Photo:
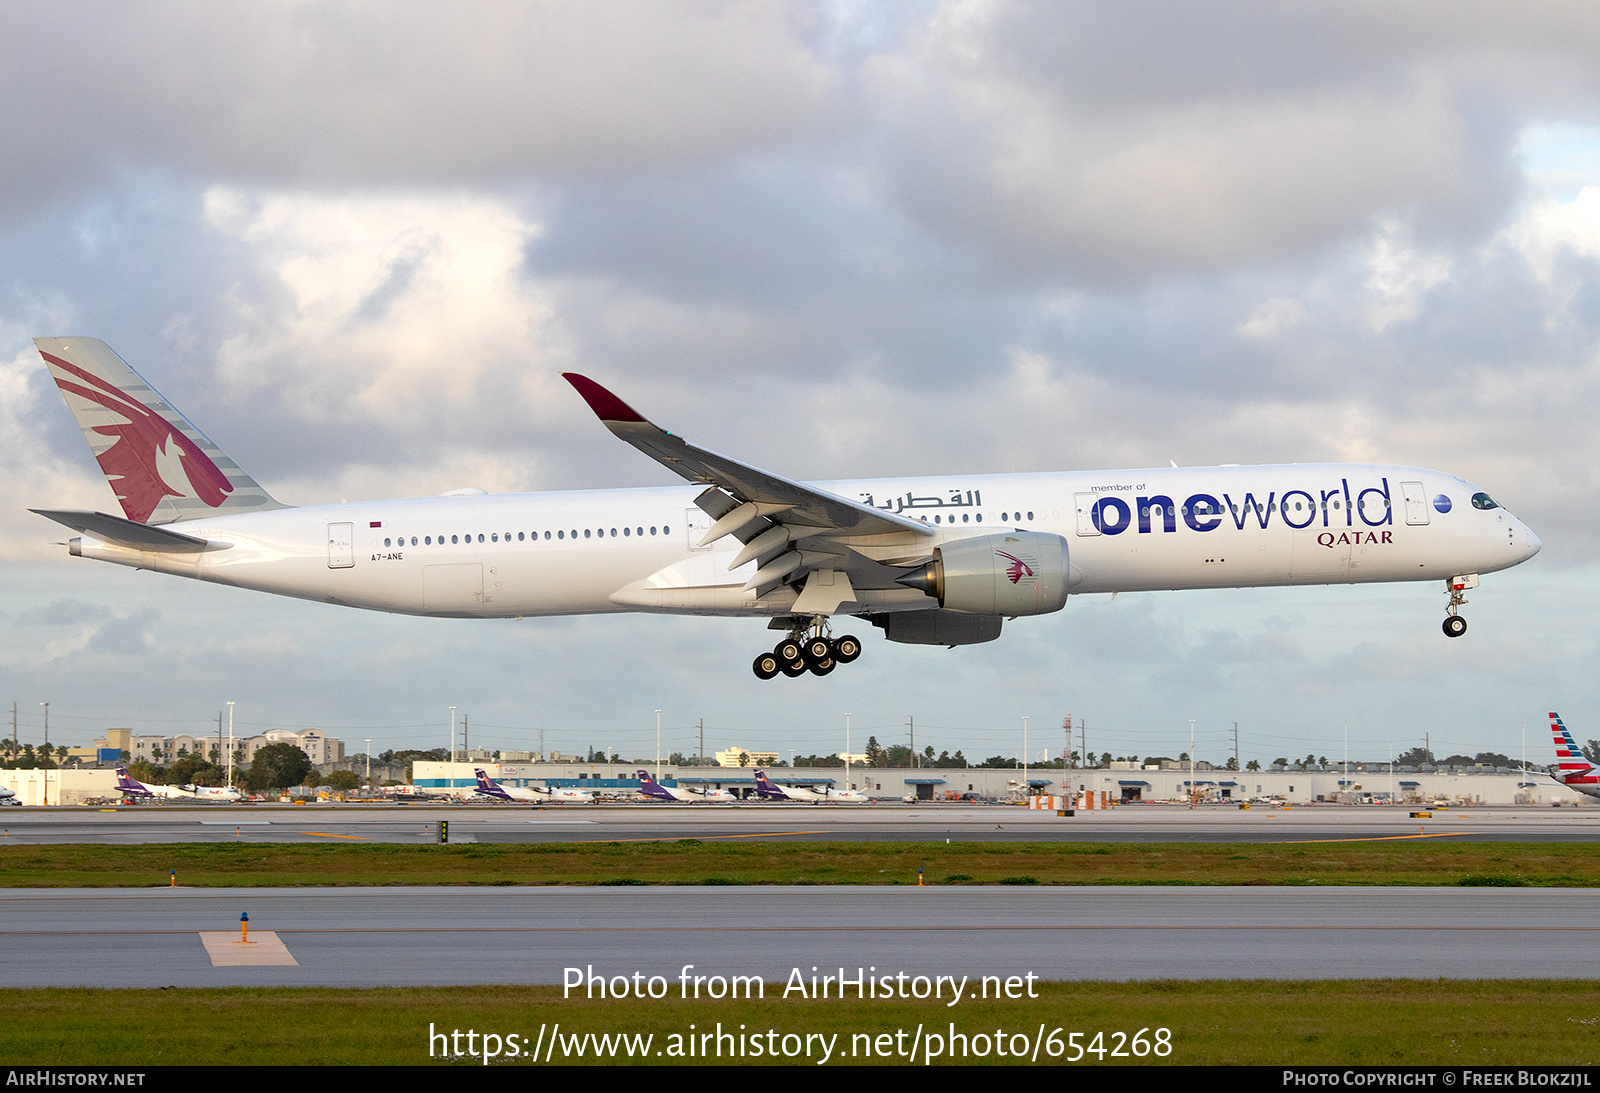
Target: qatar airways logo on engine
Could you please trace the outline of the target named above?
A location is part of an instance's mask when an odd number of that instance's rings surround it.
[[[1028,562],[1010,553],[996,550],[996,555],[1010,561],[1005,574],[1013,585],[1017,585],[1025,577],[1031,579],[1035,577],[1035,572]]]
[[[1230,521],[1240,531],[1252,526],[1265,531],[1275,518],[1291,529],[1302,530],[1316,525],[1322,528],[1356,528],[1365,541],[1389,543],[1391,533],[1362,532],[1360,528],[1393,527],[1390,485],[1386,477],[1377,485],[1353,491],[1348,479],[1341,479],[1337,488],[1316,490],[1292,489],[1279,496],[1274,490],[1260,497],[1248,491],[1240,499],[1228,494],[1193,493],[1177,504],[1168,494],[1135,495],[1131,503],[1118,496],[1104,496],[1094,500],[1089,513],[1094,528],[1104,535],[1117,535],[1137,527],[1137,533],[1175,532],[1179,516],[1193,532],[1212,532]],[[1096,493],[1109,487],[1092,487]]]

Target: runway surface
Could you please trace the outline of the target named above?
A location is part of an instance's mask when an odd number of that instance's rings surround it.
[[[876,975],[1025,976],[1073,980],[1252,978],[1595,978],[1600,964],[1586,956],[1600,935],[1600,890],[1552,889],[976,888],[501,888],[33,890],[0,892],[0,986],[121,986],[559,984],[568,966],[608,976],[659,975],[676,984],[685,964],[693,975],[763,975],[770,997],[797,967],[806,976],[876,968]],[[259,939],[268,930],[294,964],[239,965],[227,957],[242,911]]]
[[[105,810],[79,807],[0,808],[0,843],[80,842],[110,844],[185,842],[437,842],[439,821],[449,822],[449,842],[590,842],[698,839],[937,842],[1017,841],[1040,842],[1269,842],[1392,838],[1421,835],[1480,841],[1600,841],[1600,809],[1487,806],[1435,810],[1430,818],[1413,819],[1404,807],[1317,805],[1244,810],[1215,806],[1192,811],[1178,806],[1134,805],[1064,817],[1014,806],[904,805],[601,806],[347,805],[306,806],[144,805]]]

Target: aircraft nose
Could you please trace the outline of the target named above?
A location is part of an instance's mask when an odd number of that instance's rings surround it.
[[[1519,521],[1522,556],[1524,560],[1531,558],[1542,550],[1542,543],[1539,537],[1527,526]]]

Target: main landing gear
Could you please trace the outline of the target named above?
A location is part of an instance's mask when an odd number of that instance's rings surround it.
[[[1443,633],[1449,638],[1461,637],[1467,630],[1467,621],[1457,613],[1459,608],[1467,603],[1463,594],[1466,589],[1478,587],[1478,579],[1476,573],[1448,578],[1447,583],[1447,591],[1450,597],[1447,607],[1447,615],[1442,624]]]
[[[762,680],[770,679],[781,673],[786,676],[797,677],[808,672],[820,676],[829,675],[840,663],[850,663],[858,658],[862,649],[859,639],[849,634],[833,640],[827,636],[826,618],[820,617],[810,623],[799,626],[770,652],[765,652],[757,656],[752,666],[755,675]]]

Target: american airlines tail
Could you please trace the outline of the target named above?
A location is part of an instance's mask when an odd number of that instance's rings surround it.
[[[100,339],[76,337],[35,338],[36,345],[129,520],[141,524],[165,524],[204,517],[285,508],[185,418]]]
[[[1554,739],[1557,762],[1554,774],[1557,780],[1572,788],[1590,795],[1594,795],[1596,786],[1600,784],[1600,777],[1596,777],[1594,765],[1588,761],[1558,714],[1552,711],[1549,715]]]

